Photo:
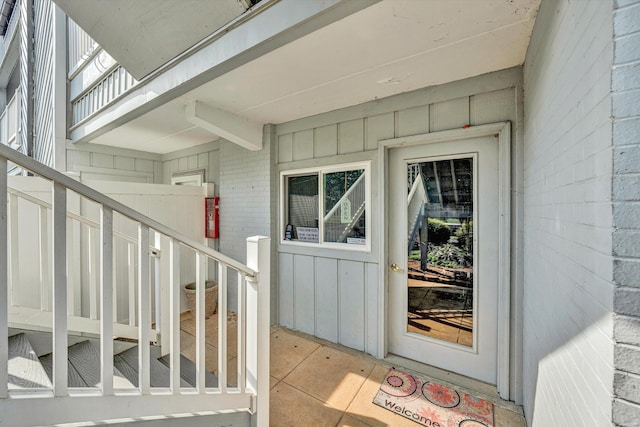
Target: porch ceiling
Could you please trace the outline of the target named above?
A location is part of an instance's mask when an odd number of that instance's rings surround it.
[[[218,138],[193,125],[182,112],[186,106],[196,100],[255,123],[281,123],[421,88],[440,84],[523,64],[540,0],[384,0],[337,21],[233,70],[121,126],[95,138],[90,142],[162,153],[166,153],[213,140]]]

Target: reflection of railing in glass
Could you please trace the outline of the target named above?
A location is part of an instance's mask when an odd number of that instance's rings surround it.
[[[473,300],[474,296],[473,281],[473,158],[458,158],[452,159],[429,161],[407,165],[407,228],[408,236],[407,269],[407,332],[418,334],[470,347],[473,342]]]
[[[360,171],[360,175],[355,182],[351,185],[337,202],[329,209],[327,214],[323,217],[324,231],[324,241],[331,242],[345,243],[349,237],[365,239],[366,233],[364,221],[364,215],[366,207],[366,194],[365,175],[364,171]]]
[[[408,197],[407,219],[408,221],[408,250],[410,251],[419,228],[422,222],[424,214],[424,206],[428,199],[424,184],[424,180],[421,173],[419,173],[413,177],[413,183],[410,189]],[[410,168],[413,165],[409,165]]]

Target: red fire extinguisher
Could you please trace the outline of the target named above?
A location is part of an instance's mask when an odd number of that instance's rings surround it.
[[[205,238],[219,238],[219,197],[206,197],[205,200]]]

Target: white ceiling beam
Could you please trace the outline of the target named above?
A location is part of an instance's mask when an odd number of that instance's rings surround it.
[[[251,151],[262,150],[262,125],[245,118],[229,112],[198,101],[194,101],[186,105],[185,110],[186,119],[191,123],[200,127],[214,134],[224,138]]]

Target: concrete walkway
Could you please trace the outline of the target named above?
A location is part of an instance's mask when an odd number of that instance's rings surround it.
[[[437,382],[451,386],[494,403],[494,426],[499,427],[526,427],[521,408],[498,397],[494,387],[454,374],[397,357],[380,360],[366,354],[301,333],[275,326],[271,328],[270,409],[270,425],[276,427],[323,427],[348,426],[352,427],[371,426],[415,427],[419,425],[371,403],[389,368],[394,367],[432,378]],[[207,369],[217,376],[217,315],[205,321],[206,346],[205,363]],[[228,320],[228,385],[234,387],[237,381],[236,371],[237,325],[234,314],[230,313]],[[181,354],[195,361],[196,346],[195,333],[195,323],[187,313],[181,320]]]
[[[271,337],[271,368],[270,425],[279,427],[292,426],[348,426],[352,427],[371,426],[417,427],[417,424],[371,403],[391,365],[390,362],[376,359],[366,354],[359,352],[280,327],[273,327]],[[472,388],[476,382],[457,377],[458,382],[464,382],[468,384],[452,384],[446,380],[450,374],[440,371],[440,378],[434,377],[435,381],[451,385],[494,403],[494,422],[496,427],[526,427],[520,407],[504,401],[486,391],[491,389],[480,383],[477,388],[484,388],[485,392],[478,392]],[[401,359],[393,361],[394,366],[422,375],[437,373],[433,368],[417,370],[420,366],[409,361],[403,367]]]

